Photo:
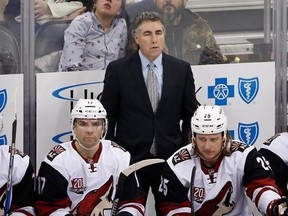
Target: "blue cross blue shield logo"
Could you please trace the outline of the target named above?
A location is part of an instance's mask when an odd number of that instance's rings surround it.
[[[249,145],[253,145],[256,141],[258,137],[259,133],[259,126],[258,122],[256,122],[249,124],[239,123],[238,126],[238,135],[240,140],[245,143]]]
[[[227,105],[227,99],[233,97],[234,97],[234,85],[229,85],[227,82],[227,78],[216,78],[215,81],[215,85],[213,86],[208,86],[208,98],[215,99],[215,105]]]
[[[0,146],[3,145],[7,145],[7,136],[6,135],[2,135],[1,137],[0,135]]]
[[[256,77],[249,79],[239,78],[238,81],[238,89],[240,97],[244,100],[243,101],[247,103],[247,104],[251,103],[256,96],[258,92],[259,88],[259,81],[258,77]]]
[[[6,89],[2,89],[1,91],[0,89],[0,111],[1,113],[4,109],[7,103],[7,91]],[[0,136],[0,145],[7,145],[7,137],[4,133],[4,135]]]
[[[0,89],[0,112],[2,112],[5,107],[7,103],[7,91],[6,89],[2,89],[1,91]]]

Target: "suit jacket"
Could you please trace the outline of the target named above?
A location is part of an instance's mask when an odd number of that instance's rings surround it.
[[[162,93],[156,113],[153,112],[142,72],[140,58],[138,52],[110,63],[106,70],[103,93],[101,99],[101,101],[107,112],[108,124],[108,130],[106,138],[115,141],[131,153],[133,159],[137,161],[149,158],[149,152],[153,139],[155,135],[155,142],[158,149],[158,154],[159,158],[166,159],[179,148],[188,143],[188,138],[191,131],[191,118],[194,112],[197,108],[197,102],[195,94],[195,88],[193,75],[189,63],[183,61],[167,55],[163,53],[163,57],[162,61],[163,67],[163,80]],[[182,121],[182,128],[180,123]]]

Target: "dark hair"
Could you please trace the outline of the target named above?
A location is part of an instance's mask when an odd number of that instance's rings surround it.
[[[224,64],[226,63],[224,57],[220,51],[221,50],[211,48],[209,47],[205,47],[205,48],[200,55],[199,65],[216,64]]]
[[[151,21],[153,22],[160,21],[164,29],[165,24],[163,19],[161,15],[157,12],[149,11],[145,11],[136,16],[133,20],[131,27],[132,33],[134,33],[144,21]]]
[[[133,20],[130,26],[130,28],[128,36],[128,41],[127,52],[128,54],[132,54],[136,52],[139,48],[134,39],[134,34],[138,29],[141,24],[145,21],[151,21],[153,22],[160,21],[163,26],[163,27],[165,31],[165,26],[164,21],[161,16],[158,12],[149,11],[145,11],[137,15]]]

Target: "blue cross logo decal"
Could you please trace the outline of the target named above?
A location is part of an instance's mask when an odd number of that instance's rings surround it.
[[[215,85],[213,86],[208,86],[208,98],[215,98],[215,105],[227,105],[227,98],[234,97],[234,85],[228,85],[227,82],[227,78],[216,78],[215,81]]]

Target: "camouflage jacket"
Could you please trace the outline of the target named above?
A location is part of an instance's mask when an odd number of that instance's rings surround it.
[[[166,25],[166,42],[169,54],[173,56],[184,60],[188,62],[192,65],[197,65],[202,63],[199,63],[201,53],[208,48],[214,50],[219,50],[215,39],[212,31],[208,22],[199,16],[198,14],[194,13],[187,9],[186,8],[182,14],[180,24],[172,26]]]

